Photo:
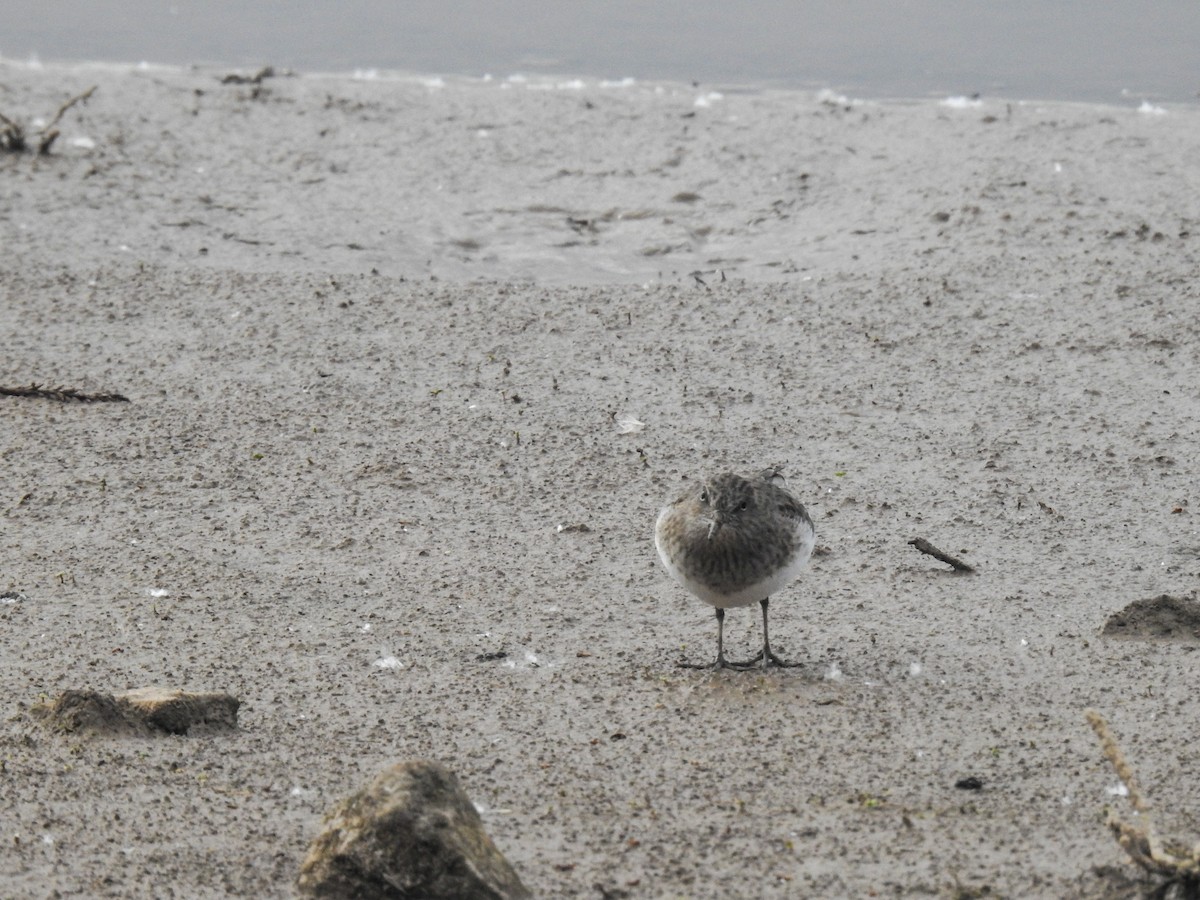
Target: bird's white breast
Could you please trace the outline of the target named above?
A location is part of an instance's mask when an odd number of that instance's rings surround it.
[[[661,511],[655,531],[655,545],[661,560],[668,573],[691,593],[704,602],[715,607],[728,608],[748,606],[767,598],[792,582],[808,562],[815,544],[815,531],[809,522],[799,520],[796,524],[798,543],[797,551],[784,566],[766,574],[763,578],[734,591],[723,591],[715,589],[705,582],[694,578],[680,568],[672,559],[660,537],[662,521],[669,511],[669,507]]]

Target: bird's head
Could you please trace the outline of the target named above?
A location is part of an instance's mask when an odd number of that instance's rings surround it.
[[[735,524],[741,517],[753,510],[755,503],[755,493],[751,484],[748,480],[733,473],[723,473],[707,479],[701,484],[697,498],[701,516],[709,523],[708,537],[712,538],[720,528]]]

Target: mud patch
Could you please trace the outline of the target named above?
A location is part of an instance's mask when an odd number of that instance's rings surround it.
[[[1154,598],[1138,600],[1108,618],[1102,632],[1105,637],[1147,640],[1191,641],[1200,642],[1200,605],[1195,598],[1177,597],[1164,594]]]

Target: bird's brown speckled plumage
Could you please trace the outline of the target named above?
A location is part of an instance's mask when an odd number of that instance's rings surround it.
[[[724,609],[760,603],[764,611],[764,662],[783,663],[771,654],[766,633],[768,596],[793,581],[810,557],[815,538],[812,522],[803,505],[784,488],[782,477],[773,469],[748,477],[722,472],[690,488],[660,511],[655,530],[655,545],[668,572],[695,596],[716,608],[719,625],[718,665],[728,665],[721,651]]]

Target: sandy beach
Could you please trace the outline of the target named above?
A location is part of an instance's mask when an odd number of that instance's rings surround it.
[[[825,94],[669,84],[344,77],[195,70],[0,65],[0,113],[35,132],[71,96],[98,89],[64,114],[51,155],[0,154],[0,383],[120,392],[129,403],[72,403],[0,395],[0,692],[0,897],[294,897],[297,868],[327,809],[396,760],[433,758],[458,774],[497,844],[537,897],[1139,897],[1144,885],[1104,824],[1109,809],[1134,818],[1083,712],[1107,716],[1169,836],[1200,841],[1196,696],[1200,635],[1103,635],[1106,621],[1135,601],[1197,596],[1200,408],[1200,110],[1003,101],[866,102]],[[797,583],[772,599],[772,644],[801,669],[708,673],[676,667],[715,653],[713,612],[665,576],[651,538],[658,508],[703,473],[780,466],[816,524],[818,553]],[[30,709],[72,687],[116,691],[152,685],[229,692],[242,701],[237,731],[149,739],[68,737],[43,728]],[[760,637],[755,610],[731,610],[725,627],[732,654],[752,654]],[[976,574],[958,574],[908,544],[918,536],[971,563]]]

